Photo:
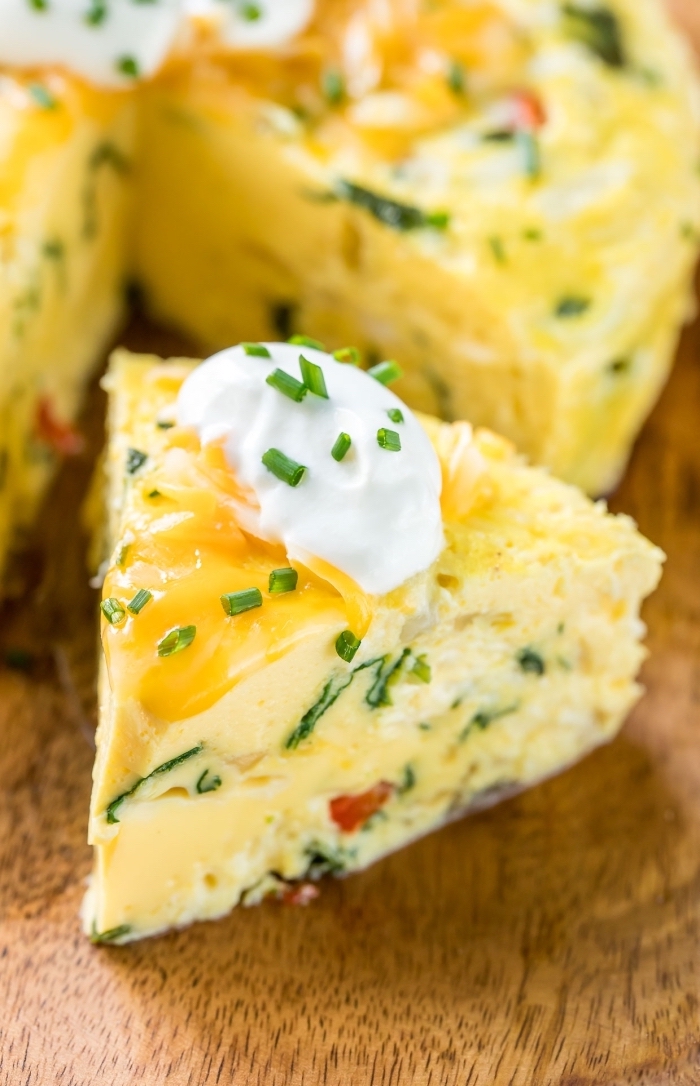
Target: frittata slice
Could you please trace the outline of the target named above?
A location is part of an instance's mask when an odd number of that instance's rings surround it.
[[[273,339],[303,330],[334,346],[355,342],[371,356],[400,358],[406,374],[398,393],[416,409],[493,428],[531,458],[595,495],[607,493],[621,476],[631,444],[667,376],[680,327],[692,309],[691,284],[700,235],[700,103],[690,55],[658,0],[616,0],[606,5],[528,0],[381,4],[319,0],[311,27],[278,54],[213,55],[186,68],[172,70],[144,88],[140,215],[134,266],[152,313],[215,350],[242,339]]]
[[[553,774],[612,737],[641,691],[634,679],[643,656],[640,603],[658,582],[663,554],[637,533],[633,523],[520,460],[509,443],[485,430],[421,419],[440,460],[445,547],[432,566],[384,596],[368,596],[336,571],[296,566],[294,584],[278,581],[292,572],[285,549],[242,535],[229,510],[236,483],[218,455],[174,422],[177,391],[197,362],[133,356],[117,351],[107,380],[110,397],[108,476],[109,563],[103,593],[105,655],[90,824],[96,866],[84,907],[84,927],[96,942],[120,943],[226,913],[239,902],[252,903],[271,893],[304,899],[319,876],[355,871],[455,817]],[[220,595],[253,589],[263,606],[222,611]],[[359,651],[342,659],[335,642],[348,627],[362,634]]]
[[[123,308],[132,156],[135,133],[134,101],[93,89],[68,76],[45,72],[25,77],[3,74],[0,80],[0,390],[0,588],[6,556],[31,521],[57,456],[79,452],[80,439],[72,428],[86,381],[113,333]]]

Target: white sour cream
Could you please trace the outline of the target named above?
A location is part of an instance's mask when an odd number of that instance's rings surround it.
[[[97,85],[111,87],[126,87],[157,72],[174,46],[177,35],[191,15],[210,21],[222,42],[233,50],[279,48],[303,29],[313,14],[314,0],[0,0],[0,64],[19,67],[61,66]]]
[[[390,390],[359,369],[318,350],[286,344],[267,343],[271,358],[248,356],[241,346],[225,350],[208,359],[187,378],[178,396],[177,417],[180,425],[195,427],[203,444],[222,440],[226,457],[239,482],[253,492],[258,508],[250,507],[242,526],[264,540],[285,545],[290,560],[307,561],[309,556],[320,558],[353,578],[367,594],[385,594],[432,564],[444,545],[440,503],[441,471],[437,455],[415,416]],[[297,403],[265,381],[278,368],[301,381],[299,354],[322,368],[329,399],[309,393]],[[271,447],[307,469],[298,485],[292,486],[275,476],[261,461]],[[401,451],[391,451],[379,445],[378,430],[389,429],[400,435]],[[353,445],[338,463],[330,453],[341,431],[349,435]],[[392,421],[387,412],[399,410],[404,421]]]
[[[19,67],[56,65],[64,67],[98,85],[119,87],[132,85],[136,80],[153,75],[163,63],[173,44],[182,20],[182,0],[158,0],[138,3],[133,0],[34,0],[35,7],[30,0],[0,0],[0,63]]]

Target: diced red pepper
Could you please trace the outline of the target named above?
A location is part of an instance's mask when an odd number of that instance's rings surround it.
[[[527,90],[520,90],[513,93],[511,100],[512,104],[514,127],[520,130],[533,131],[542,127],[547,119],[546,111],[541,99],[534,92]]]
[[[320,893],[319,887],[309,882],[303,882],[289,887],[282,895],[282,899],[285,904],[305,906],[318,897]]]
[[[64,456],[76,456],[84,449],[84,440],[81,434],[68,423],[62,421],[56,417],[52,401],[49,396],[41,396],[37,403],[35,426],[35,432],[38,439],[46,444],[55,452]]]
[[[330,812],[332,820],[345,832],[350,833],[359,828],[386,803],[394,791],[394,787],[390,782],[381,781],[363,794],[339,796],[330,801]]]

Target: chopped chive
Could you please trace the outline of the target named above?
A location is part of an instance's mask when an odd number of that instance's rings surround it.
[[[344,432],[341,432],[335,442],[331,450],[332,457],[338,462],[342,461],[352,445],[351,436]]]
[[[154,489],[147,493],[147,497],[150,499],[155,499],[161,497],[162,495],[160,491],[156,489]]]
[[[377,441],[380,447],[389,451],[401,451],[401,443],[399,434],[395,431],[389,429],[381,428],[377,431]]]
[[[335,644],[337,654],[346,662],[351,662],[356,654],[361,644],[361,640],[356,637],[350,630],[344,630],[338,637]]]
[[[306,471],[306,467],[289,458],[277,448],[271,448],[262,455],[262,462],[270,472],[282,481],[293,487],[298,486]]]
[[[367,371],[369,375],[383,385],[387,385],[399,379],[403,376],[403,371],[396,361],[392,360],[384,360],[373,366]]]
[[[181,651],[191,645],[196,636],[196,626],[190,625],[188,626],[175,628],[170,631],[158,642],[157,650],[159,657],[166,657]]]
[[[127,451],[126,462],[126,470],[128,474],[134,474],[146,461],[148,457],[146,453],[140,450],[133,448],[129,448]]]
[[[121,545],[115,559],[117,567],[123,568],[126,563],[131,544],[129,542]]]
[[[172,428],[176,425],[174,421],[166,420],[158,420],[156,423],[157,428],[165,430]]]
[[[361,360],[359,348],[352,346],[339,348],[339,349],[333,352],[333,358],[340,363],[345,363],[359,366]]]
[[[41,84],[33,83],[27,88],[30,95],[39,106],[44,109],[54,109],[57,105],[57,100],[49,90]]]
[[[542,240],[543,234],[541,230],[533,227],[534,228],[526,228],[523,232],[523,238],[528,241],[534,242]]]
[[[119,73],[130,78],[137,78],[140,74],[138,61],[132,56],[125,55],[117,59],[115,66]]]
[[[108,14],[107,4],[103,0],[92,0],[92,5],[89,11],[83,17],[83,21],[89,26],[99,26],[104,22]]]
[[[387,410],[387,414],[390,420],[396,424],[400,424],[404,422],[404,418],[403,414],[400,409],[396,408],[391,409]]]
[[[301,402],[304,398],[307,392],[307,387],[301,382],[281,369],[277,368],[270,374],[266,377],[266,383],[295,402]]]
[[[131,601],[127,604],[127,608],[130,613],[137,616],[140,612],[153,597],[151,592],[146,589],[140,589]]]
[[[450,90],[457,95],[464,95],[466,90],[466,79],[464,66],[459,61],[452,61],[449,66],[447,74],[447,83]]]
[[[345,85],[342,73],[335,70],[329,70],[323,73],[321,82],[323,95],[331,105],[339,105],[343,102],[345,95]]]
[[[269,358],[271,357],[270,351],[267,347],[259,343],[245,342],[240,344],[247,356],[251,356]]]
[[[245,21],[254,22],[260,19],[262,15],[262,10],[258,3],[250,2],[243,2],[240,7],[240,15]]]
[[[30,6],[33,10],[38,11],[46,11],[49,7],[48,0],[28,0]]]
[[[582,296],[573,295],[561,297],[555,308],[555,316],[565,319],[580,316],[588,310],[591,304],[590,299]]]
[[[221,786],[222,782],[221,776],[213,775],[207,780],[210,770],[206,768],[197,781],[196,786],[196,790],[198,794],[204,794],[215,791]]]
[[[288,343],[299,346],[303,346],[325,352],[326,348],[323,343],[311,337],[301,334],[295,334],[288,338]]]
[[[299,360],[300,369],[305,387],[313,394],[325,399],[329,398],[325,382],[325,378],[321,367],[300,355]]]
[[[604,5],[580,7],[573,3],[563,3],[562,10],[565,34],[586,47],[608,66],[619,69],[626,66],[627,58],[621,25],[616,14]]]
[[[269,582],[268,591],[272,594],[284,593],[296,590],[298,579],[298,572],[290,567],[286,567],[271,571],[269,578]]]
[[[125,619],[126,615],[125,609],[119,601],[113,597],[109,597],[100,602],[100,608],[105,618],[110,625],[119,625]]]
[[[220,600],[225,613],[230,616],[233,616],[261,606],[263,602],[261,591],[255,587],[221,595]]]
[[[425,653],[415,658],[413,665],[411,669],[412,673],[423,682],[427,684],[431,682],[432,675],[431,668],[427,661]]]

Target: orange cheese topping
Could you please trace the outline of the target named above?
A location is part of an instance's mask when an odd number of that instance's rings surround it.
[[[270,571],[290,565],[284,549],[249,536],[240,529],[235,511],[250,497],[242,492],[217,446],[201,449],[193,432],[171,430],[163,454],[152,469],[147,465],[135,476],[116,557],[104,583],[104,598],[115,597],[125,609],[138,590],[147,589],[153,596],[139,613],[114,626],[103,621],[103,643],[112,682],[157,717],[170,722],[206,710],[251,671],[280,656],[313,631],[327,627],[329,642],[348,627],[360,638],[367,632],[372,612],[371,602],[350,579],[320,563],[313,571],[295,562],[299,577],[294,592],[270,595],[268,588]],[[254,587],[262,591],[262,606],[232,617],[226,616],[219,597]],[[165,658],[158,655],[158,644],[171,629],[195,625],[195,640],[185,649]]]

